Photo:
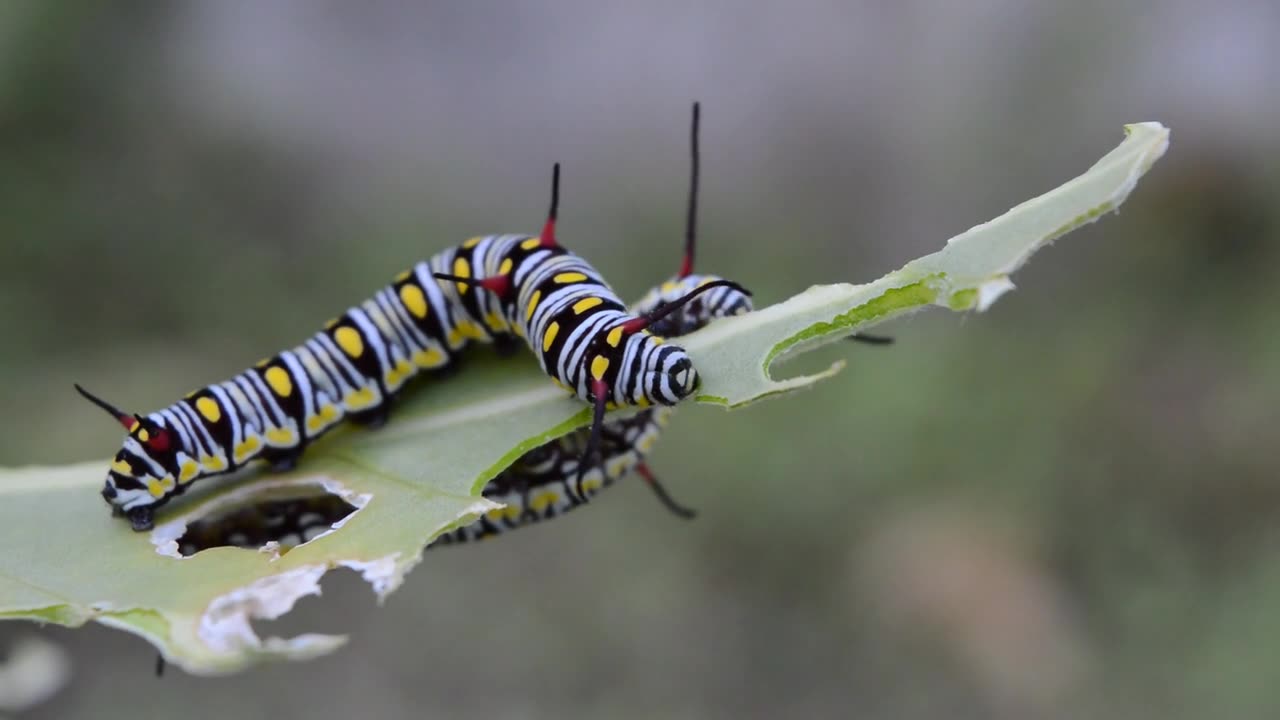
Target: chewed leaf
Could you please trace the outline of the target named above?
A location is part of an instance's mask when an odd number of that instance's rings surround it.
[[[526,451],[586,423],[590,411],[548,382],[530,358],[500,360],[478,350],[455,378],[423,380],[395,406],[391,423],[380,431],[351,428],[336,431],[311,447],[296,472],[276,475],[248,472],[223,480],[208,480],[158,514],[154,531],[138,535],[110,514],[98,495],[106,469],[106,462],[0,471],[0,619],[25,619],[76,626],[92,620],[146,637],[170,661],[193,673],[211,674],[238,670],[265,658],[304,659],[334,650],[344,638],[314,633],[293,638],[259,638],[250,621],[286,614],[301,597],[319,593],[319,580],[331,569],[348,568],[363,575],[380,598],[395,590],[432,538],[500,507],[478,496],[484,483]],[[931,304],[959,311],[985,308],[1013,287],[1008,277],[1040,246],[1118,206],[1167,147],[1168,131],[1156,123],[1129,125],[1127,139],[1081,176],[951,240],[946,247],[870,284],[816,286],[786,301],[745,316],[718,322],[681,340],[694,356],[703,383],[697,400],[733,407],[808,385],[839,370],[839,364],[820,374],[779,381],[769,377],[773,362]]]
[[[811,384],[838,370],[838,365],[819,375],[776,381],[769,376],[769,366],[781,357],[833,341],[870,326],[933,304],[957,311],[986,309],[1013,286],[1009,278],[1038,248],[1118,207],[1135,187],[1138,179],[1167,150],[1168,130],[1155,122],[1126,126],[1127,139],[1080,176],[1043,195],[1020,204],[1003,215],[951,239],[942,250],[913,261],[868,285],[818,285],[788,300],[755,313],[724,320],[684,339],[684,345],[693,353],[704,381],[698,399],[735,408],[760,398]]]

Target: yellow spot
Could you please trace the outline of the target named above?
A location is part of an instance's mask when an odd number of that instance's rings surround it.
[[[112,464],[111,468],[116,472],[127,476],[131,476],[133,471],[131,466],[126,460],[115,460]]]
[[[520,242],[520,247],[526,251],[535,249],[541,245],[541,238],[533,237]]]
[[[182,463],[178,480],[179,484],[185,484],[193,480],[199,473],[200,467],[198,463],[193,460],[187,460]]]
[[[184,399],[190,399],[194,397],[201,389],[200,387],[189,392],[184,395]]]
[[[584,478],[582,485],[584,493],[593,493],[601,489],[602,485],[602,481],[597,477],[590,477]]]
[[[530,321],[541,298],[541,291],[536,289],[531,297],[526,310],[526,322]]]
[[[609,361],[605,356],[598,355],[592,360],[591,371],[592,377],[597,380],[601,380],[609,367]]]
[[[498,522],[504,519],[511,521],[515,521],[520,515],[520,508],[514,505],[506,505],[505,507],[492,510],[486,513],[486,517],[493,522]]]
[[[627,453],[612,460],[607,464],[606,469],[609,476],[615,478],[621,477],[627,473],[633,461],[634,455],[631,453]]]
[[[406,379],[412,375],[414,367],[406,361],[399,360],[394,368],[388,370],[385,374],[385,384],[391,387],[399,387]]]
[[[513,268],[513,260],[510,258],[506,258],[500,265],[498,273],[500,275],[506,275],[510,273]]]
[[[425,368],[433,368],[444,364],[445,360],[443,353],[436,349],[429,349],[424,351],[418,351],[413,354],[413,362],[420,367]]]
[[[318,412],[307,419],[307,427],[313,434],[321,430],[333,422],[336,421],[339,415],[337,408],[333,405],[324,405],[319,408]]]
[[[323,328],[326,330],[330,330],[338,324],[338,318],[331,318],[324,323]]]
[[[508,330],[508,325],[504,317],[496,309],[487,314],[485,320],[488,327],[496,332],[503,332]]]
[[[297,440],[296,435],[292,429],[288,428],[271,428],[266,431],[265,435],[268,442],[273,445],[279,446],[290,447],[296,444]]]
[[[675,290],[678,288],[678,284],[673,281],[667,281],[662,284],[661,289],[662,292],[670,292]]]
[[[242,442],[236,445],[234,449],[234,455],[238,463],[243,461],[250,457],[261,448],[261,442],[257,436],[249,436]]]
[[[606,339],[607,343],[612,347],[618,347],[623,335],[623,326],[618,326],[610,331]]]
[[[355,329],[349,326],[344,326],[335,330],[333,334],[334,340],[347,355],[352,358],[359,358],[364,350],[364,345],[363,340],[359,332]]]
[[[466,278],[470,278],[470,266],[466,259],[459,257],[454,259],[453,272],[455,276]],[[465,294],[469,287],[468,283],[456,283],[459,294]]]
[[[141,423],[135,418],[129,429],[130,434],[131,433],[137,430]]]
[[[463,337],[475,339],[481,339],[485,337],[484,330],[478,324],[468,321],[458,323],[457,329]]]
[[[540,494],[531,500],[530,506],[533,511],[540,513],[556,503],[558,499],[557,493],[552,492],[545,492]]]
[[[542,345],[544,353],[545,352],[549,351],[558,333],[559,327],[558,322],[552,322],[549,326],[544,336]]]
[[[175,488],[175,481],[172,476],[168,475],[158,479],[148,479],[147,483],[149,492],[155,497],[159,497],[171,491]],[[157,487],[159,491],[157,494]]]
[[[581,300],[574,304],[572,309],[575,314],[580,314],[603,303],[602,299],[598,297],[589,297]]]
[[[205,419],[211,423],[217,423],[221,418],[221,409],[217,402],[211,397],[205,396],[198,399],[195,404],[196,408]]]
[[[558,284],[568,284],[583,281],[587,279],[587,276],[579,272],[567,272],[563,273],[559,273],[553,277],[553,281]]]
[[[344,398],[344,404],[351,410],[358,410],[376,404],[377,400],[371,387],[365,387],[347,394]]]
[[[408,279],[412,274],[411,270],[405,270],[396,275],[393,282],[403,282]]]
[[[399,296],[403,304],[413,317],[420,319],[426,318],[428,311],[428,305],[423,290],[415,284],[406,284],[399,289]]]
[[[225,459],[221,456],[210,456],[201,459],[201,463],[204,469],[211,473],[216,473],[224,471],[227,467]]]
[[[470,238],[463,243],[462,246],[463,249],[471,249],[477,246],[482,240],[482,236],[476,236]]]
[[[634,404],[638,407],[643,408],[648,408],[651,404],[647,397],[642,396],[637,398]]]
[[[144,443],[148,442],[150,438],[148,431],[144,429],[138,431],[138,440]]]
[[[651,338],[651,342],[655,345],[662,345],[665,341],[663,338],[655,336]]]
[[[655,433],[647,433],[638,438],[637,445],[642,452],[647,453],[652,449],[657,437]]]
[[[292,382],[288,373],[282,368],[278,366],[274,366],[265,371],[264,376],[267,382],[277,396],[284,398],[288,398],[292,391]]]

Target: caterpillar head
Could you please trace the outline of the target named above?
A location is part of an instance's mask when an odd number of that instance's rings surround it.
[[[662,378],[671,389],[672,393],[672,401],[664,404],[673,404],[691,395],[696,389],[700,383],[700,379],[688,355],[680,348],[670,348],[676,351],[665,362],[663,368],[659,371]]]
[[[76,385],[76,389],[88,400],[112,415],[128,432],[110,467],[101,493],[105,501],[112,506],[114,512],[129,517],[134,530],[149,530],[152,525],[152,517],[155,507],[167,500],[177,486],[173,470],[179,449],[175,433],[164,425],[164,417],[132,415],[121,411]]]

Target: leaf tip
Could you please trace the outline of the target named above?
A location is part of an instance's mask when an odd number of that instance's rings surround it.
[[[1015,286],[1007,276],[999,276],[981,284],[976,290],[976,302],[975,307],[978,312],[984,312],[1008,291],[1015,289]]]

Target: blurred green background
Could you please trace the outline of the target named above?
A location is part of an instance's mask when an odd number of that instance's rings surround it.
[[[1276,5],[1240,0],[1216,2],[720,3],[239,2],[0,3],[0,408],[0,464],[58,463],[109,455],[120,433],[70,390],[76,380],[133,409],[151,410],[299,339],[415,261],[476,233],[538,230],[552,161],[566,164],[560,235],[632,298],[677,268],[685,186],[688,102],[705,103],[701,269],[742,280],[764,305],[819,282],[870,280],[1081,171],[1120,140],[1122,123],[1156,119],[1173,128],[1171,149],[1119,214],[1066,237],[1014,278],[1021,289],[981,316],[931,312],[883,329],[899,338],[894,348],[843,347],[850,369],[811,392],[730,415],[706,408],[683,409],[652,461],[675,495],[703,512],[693,524],[668,516],[638,482],[623,483],[581,513],[480,546],[432,552],[383,609],[351,572],[331,573],[324,593],[261,632],[350,631],[350,646],[314,663],[263,666],[233,678],[151,677],[152,650],[140,639],[100,627],[39,631],[71,649],[75,676],[65,691],[23,717],[859,717],[874,718],[1275,717],[1280,711],[1280,452],[1280,207]],[[36,631],[30,624],[1,624],[0,645]]]

